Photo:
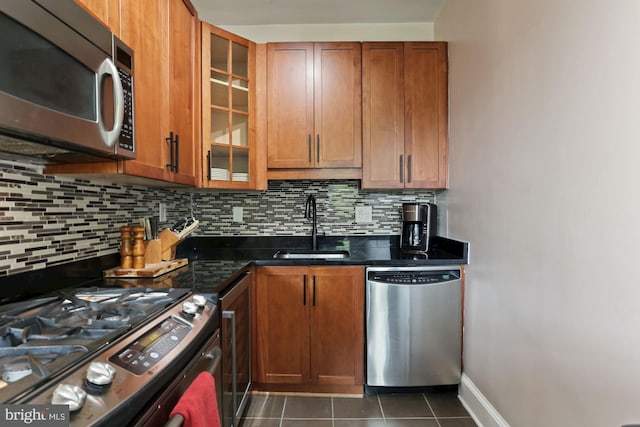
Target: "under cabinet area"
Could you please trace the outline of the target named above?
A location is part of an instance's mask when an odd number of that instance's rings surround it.
[[[361,43],[342,42],[338,43],[268,43],[267,48],[267,163],[269,178],[315,177],[313,169],[337,169],[334,174],[347,174],[359,178],[361,163]]]
[[[269,391],[330,392],[363,393],[364,347],[364,268],[360,266],[298,266],[294,267],[274,266],[257,267],[256,282],[252,293],[254,334],[253,369],[254,389]]]
[[[372,42],[363,44],[363,64],[362,73],[363,95],[363,155],[362,188],[394,189],[399,188],[419,188],[438,189],[447,187],[448,89],[447,54],[447,44],[443,42]]]

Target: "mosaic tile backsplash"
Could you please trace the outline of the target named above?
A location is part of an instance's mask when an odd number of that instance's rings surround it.
[[[79,259],[89,258],[119,251],[119,226],[134,223],[136,218],[153,215],[158,211],[158,200],[168,201],[168,210],[173,206],[189,206],[189,194],[176,193],[165,190],[151,189],[113,184],[95,183],[91,181],[42,175],[42,166],[0,161],[0,275],[8,275],[30,270],[34,270]]]
[[[317,226],[319,235],[387,235],[400,233],[401,203],[409,201],[435,201],[435,193],[430,191],[406,191],[399,192],[359,191],[359,180],[300,181],[269,181],[268,191],[256,192],[224,192],[194,191],[192,201],[195,216],[202,222],[196,235],[238,236],[275,235],[279,236],[300,235],[311,235],[312,220],[304,218],[307,195],[315,195],[317,207]],[[371,206],[372,221],[367,223],[355,223],[355,210],[356,206]],[[243,222],[233,222],[233,207],[242,207]]]
[[[258,192],[227,192],[211,190],[145,188],[141,186],[127,186],[82,179],[43,175],[41,166],[0,160],[0,276],[44,268],[57,264],[118,252],[120,239],[119,226],[133,223],[140,217],[157,215],[160,201],[167,204],[167,221],[160,224],[163,229],[179,219],[192,214],[200,221],[200,228],[193,234],[201,236],[269,236],[308,235],[311,231],[311,220],[304,218],[304,208],[307,195],[312,194],[317,198],[318,235],[380,235],[399,234],[401,203],[408,201],[435,201],[436,194],[430,191],[359,191],[359,181],[349,180],[323,181],[272,181],[267,190]],[[359,224],[355,222],[355,206],[370,206],[372,211],[372,222]],[[233,207],[242,208],[242,222],[233,222]]]

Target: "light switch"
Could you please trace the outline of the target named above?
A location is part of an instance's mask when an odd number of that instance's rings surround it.
[[[356,206],[355,209],[355,222],[358,223],[368,223],[372,222],[372,210],[370,206]]]
[[[233,207],[233,222],[240,223],[244,222],[243,221],[243,208],[241,207]]]

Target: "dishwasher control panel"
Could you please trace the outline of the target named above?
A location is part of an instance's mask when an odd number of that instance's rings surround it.
[[[367,278],[370,281],[381,283],[398,284],[426,284],[448,282],[448,281],[457,280],[460,278],[458,271],[369,271]]]

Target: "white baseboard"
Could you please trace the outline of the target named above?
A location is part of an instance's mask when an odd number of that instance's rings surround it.
[[[458,396],[461,402],[479,427],[510,427],[509,425],[499,413],[465,373],[462,373],[461,383],[459,387]]]

